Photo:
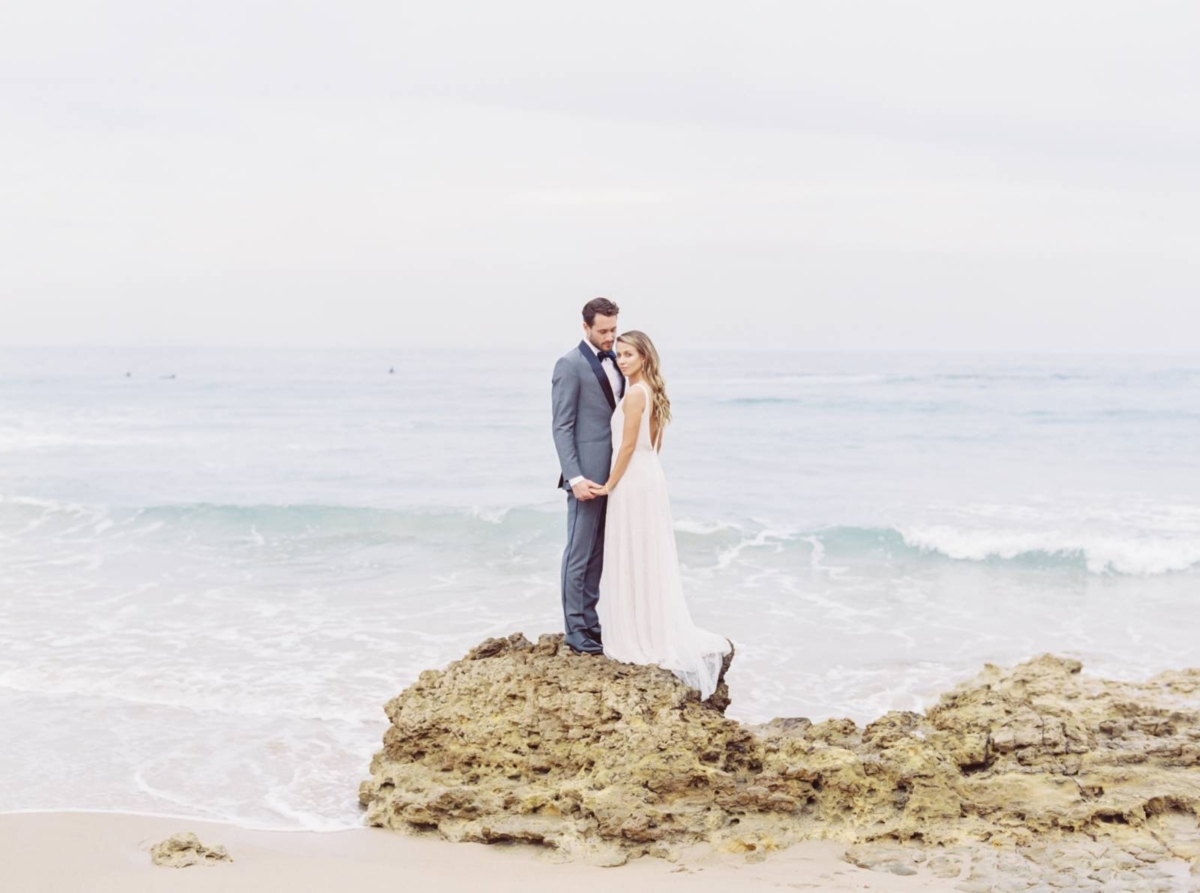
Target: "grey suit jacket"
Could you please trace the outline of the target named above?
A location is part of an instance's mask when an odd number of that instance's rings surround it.
[[[614,394],[599,361],[582,340],[579,345],[560,358],[555,364],[552,383],[553,437],[561,468],[559,487],[570,488],[565,482],[580,474],[598,483],[606,481],[610,471],[612,455],[611,419],[619,394]]]

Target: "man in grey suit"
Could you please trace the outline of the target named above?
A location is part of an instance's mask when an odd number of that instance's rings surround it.
[[[625,389],[625,381],[617,367],[612,349],[616,338],[618,306],[608,299],[596,298],[583,307],[584,340],[555,363],[552,384],[553,436],[562,472],[557,486],[567,490],[567,542],[562,559],[562,595],[566,644],[578,653],[603,654],[600,624],[596,609],[603,562],[606,498],[592,493],[608,480],[612,457],[611,417]]]

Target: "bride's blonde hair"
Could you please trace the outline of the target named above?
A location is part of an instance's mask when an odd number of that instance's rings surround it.
[[[637,351],[643,361],[642,375],[652,392],[651,411],[651,420],[656,423],[657,430],[661,433],[663,427],[671,421],[670,401],[666,393],[665,384],[661,375],[659,355],[650,338],[643,332],[632,330],[621,334],[616,340],[630,345]]]

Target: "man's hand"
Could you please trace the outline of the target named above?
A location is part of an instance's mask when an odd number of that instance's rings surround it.
[[[599,485],[585,478],[578,482],[572,487],[572,491],[576,499],[580,501],[588,501],[594,498],[593,489]]]
[[[607,483],[602,485],[597,484],[593,484],[591,492],[593,497],[610,496],[611,488]]]

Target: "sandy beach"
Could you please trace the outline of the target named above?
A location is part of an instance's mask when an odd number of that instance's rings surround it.
[[[675,863],[648,857],[617,868],[601,868],[577,863],[555,864],[547,858],[550,852],[532,847],[462,844],[368,828],[326,833],[256,831],[225,824],[130,814],[57,812],[0,815],[0,888],[10,893],[130,893],[169,891],[338,891],[387,885],[404,889],[436,888],[443,893],[480,890],[507,891],[620,885],[626,893],[667,890],[707,891],[778,888],[819,891],[951,891],[957,882],[924,875],[900,876],[858,868],[841,859],[846,845],[830,841],[809,841],[751,863],[745,856],[697,850]],[[205,845],[225,845],[234,862],[176,868],[153,866],[149,851],[152,845],[180,831],[194,831]]]

